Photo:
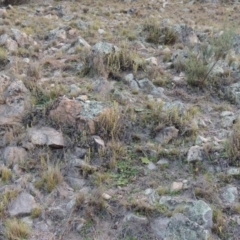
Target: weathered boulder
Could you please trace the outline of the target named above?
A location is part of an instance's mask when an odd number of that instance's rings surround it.
[[[35,145],[39,145],[41,146],[46,145],[55,148],[61,148],[65,146],[64,141],[64,139],[62,133],[55,130],[55,129],[47,127],[33,127],[28,129],[27,134],[29,141]]]
[[[8,209],[9,213],[11,217],[25,215],[29,215],[33,209],[37,207],[37,205],[33,196],[26,192],[23,192],[18,195],[18,196],[10,205]]]
[[[77,129],[82,130],[86,129],[90,131],[91,134],[94,134],[96,130],[96,124],[98,120],[98,116],[102,113],[109,110],[109,107],[105,104],[101,102],[95,101],[91,101],[87,100],[85,101],[71,100],[65,97],[60,99],[59,100],[56,104],[56,107],[50,111],[50,117],[55,120],[59,122],[59,123],[71,125],[75,126]]]
[[[56,107],[50,111],[50,117],[56,121],[63,124],[67,124],[75,126],[77,122],[77,118],[79,114],[82,107],[80,102],[76,100],[72,100],[65,97],[63,97],[56,102]]]

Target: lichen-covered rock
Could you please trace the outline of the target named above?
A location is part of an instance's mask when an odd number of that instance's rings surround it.
[[[232,204],[236,203],[238,200],[238,191],[237,187],[230,185],[229,185],[225,187],[220,189],[220,197],[222,201],[222,203],[226,206],[232,206]]]
[[[181,213],[178,213],[171,217],[167,225],[166,230],[165,236],[164,240],[191,240],[195,239],[202,240],[207,240],[209,236],[209,232],[201,226],[199,225],[194,221],[192,221]]]

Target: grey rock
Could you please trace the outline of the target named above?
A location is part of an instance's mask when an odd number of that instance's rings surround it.
[[[88,29],[89,25],[89,23],[81,20],[77,20],[79,21],[75,22],[77,28],[81,30],[85,30]]]
[[[134,80],[134,76],[131,72],[131,74],[128,74],[124,77],[124,81],[127,83],[129,83]]]
[[[183,65],[188,58],[189,58],[189,54],[187,50],[188,49],[182,49],[184,50],[179,49],[175,51],[174,51],[171,57],[171,60],[174,66],[174,67],[178,67],[179,65]]]
[[[229,128],[233,126],[235,119],[236,121],[236,116],[226,116],[222,118],[221,121],[221,126],[224,128]]]
[[[198,135],[195,142],[196,145],[202,145],[202,144],[207,142],[210,140],[207,138],[205,138],[199,135]]]
[[[13,28],[11,30],[14,36],[14,40],[16,40],[16,41],[20,47],[24,47],[32,45],[36,45],[35,44],[32,38],[25,33],[20,31],[20,30]]]
[[[110,43],[106,42],[100,42],[96,43],[92,48],[92,51],[97,53],[108,54],[112,53],[116,51],[117,51],[121,50],[116,46]]]
[[[176,111],[178,114],[180,116],[185,113],[186,106],[181,102],[179,101],[176,101],[172,102],[165,102],[163,106],[163,109],[162,110],[166,112],[172,112]]]
[[[57,39],[60,40],[65,40],[67,38],[67,34],[65,30],[60,27],[55,29],[54,29],[49,32],[49,35],[48,35],[51,40]]]
[[[155,138],[155,140],[161,144],[166,144],[170,142],[172,140],[177,138],[178,136],[178,132],[180,131],[173,126],[170,127],[167,127],[162,130],[158,133],[157,134]]]
[[[28,193],[24,192],[22,192],[10,205],[8,209],[8,211],[11,217],[16,216],[27,215],[31,214],[31,211],[37,206],[35,200],[33,196]]]
[[[231,98],[235,100],[237,104],[240,104],[240,82],[237,82],[229,86],[229,93],[231,97]]]
[[[236,202],[238,201],[238,191],[237,187],[230,185],[229,185],[225,187],[220,189],[220,197],[222,201],[222,203],[226,206],[230,206]]]
[[[157,163],[157,164],[161,166],[165,166],[169,165],[169,160],[165,158],[160,159]]]
[[[186,206],[184,211],[183,212],[191,221],[195,222],[204,227],[204,229],[211,229],[213,225],[212,214],[212,210],[210,206],[208,204],[201,200],[197,200],[199,201],[194,201]]]
[[[112,81],[108,81],[108,80],[104,78],[100,78],[96,80],[93,85],[93,91],[103,94],[105,94],[105,95],[109,93],[114,87],[114,83]]]
[[[227,170],[227,175],[230,176],[240,176],[240,168],[232,167]]]
[[[150,170],[156,170],[157,168],[155,164],[151,162],[147,165],[147,168]]]
[[[62,133],[59,132],[52,128],[48,127],[39,127],[41,128],[35,127],[31,127],[33,128],[29,128],[27,132],[27,135],[31,143],[32,143],[35,145],[46,145],[55,148],[61,148],[65,146],[64,141],[64,139]]]
[[[144,90],[143,91],[147,93],[151,93],[156,87],[154,85],[149,79],[145,78],[143,79],[138,81],[139,83],[140,88]]]
[[[92,48],[91,47],[87,41],[81,37],[80,36],[77,38],[77,42],[75,44],[79,45],[80,46],[84,47],[88,49]]]
[[[170,221],[170,218],[156,218],[158,219],[154,219],[151,223],[151,227],[152,231],[156,234],[157,237],[160,237],[161,240],[164,239],[165,239],[166,234],[166,230],[168,225]]]
[[[81,90],[81,88],[80,88],[74,84],[71,84],[69,88],[69,92],[71,96],[76,96],[80,94]]]
[[[140,224],[146,224],[148,223],[148,219],[146,217],[142,216],[138,216],[134,214],[130,213],[131,214],[128,214],[124,217],[123,222],[132,222]]]
[[[22,81],[16,80],[11,80],[8,76],[1,74],[0,75],[0,125],[21,125],[23,117],[27,114],[30,109],[30,94],[29,92],[24,85]]]
[[[203,240],[207,240],[209,236],[209,232],[195,222],[191,220],[182,214],[178,213],[171,217],[167,225],[165,235],[165,239],[168,240],[174,239],[175,240],[191,240],[196,239]]]
[[[20,147],[9,147],[11,146],[4,148],[3,156],[4,162],[6,166],[12,166],[12,165],[21,163],[25,160],[27,159],[27,153],[25,149]]]
[[[86,180],[79,178],[71,177],[69,176],[65,178],[67,183],[71,186],[69,187],[71,187],[76,190],[79,190],[83,188],[86,183]]]
[[[75,151],[75,155],[79,158],[83,158],[87,152],[87,149],[76,147]]]
[[[203,147],[197,146],[192,146],[189,150],[187,156],[187,160],[190,164],[190,162],[202,161],[204,159],[203,156],[203,149],[204,151]]]

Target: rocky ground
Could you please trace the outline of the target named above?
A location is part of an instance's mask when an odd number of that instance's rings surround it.
[[[240,204],[239,200],[240,186],[240,124],[239,113],[240,95],[240,38],[238,27],[240,23],[240,7],[238,2],[200,1],[180,1],[113,0],[37,1],[2,0],[0,10],[0,189],[0,239],[63,240],[85,240],[89,239],[102,240],[155,240],[240,240]]]

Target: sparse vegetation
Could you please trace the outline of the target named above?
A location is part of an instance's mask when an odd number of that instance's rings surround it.
[[[2,181],[5,182],[9,181],[11,178],[12,174],[10,169],[4,166],[0,168],[0,173]]]
[[[31,229],[30,228],[27,224],[20,220],[13,218],[15,219],[10,219],[6,220],[5,225],[5,235],[6,239],[10,240],[14,240],[18,239],[27,240],[29,237],[31,233]]]
[[[226,150],[229,157],[229,163],[232,165],[236,166],[240,166],[240,119],[238,119],[234,125],[232,134],[231,135],[226,145]]]
[[[177,35],[175,31],[172,29],[166,26],[166,27],[161,26],[161,24],[155,19],[148,19],[145,23],[143,27],[144,32],[146,32],[147,33],[146,40],[147,41],[151,43],[158,44],[172,45],[172,44],[176,43],[177,39]]]
[[[63,181],[63,177],[61,172],[58,166],[53,167],[49,166],[47,170],[42,173],[41,179],[35,182],[35,186],[38,188],[46,190],[47,192],[51,192],[55,187]]]

